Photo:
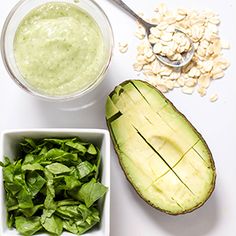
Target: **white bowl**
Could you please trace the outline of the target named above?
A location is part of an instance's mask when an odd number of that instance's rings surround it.
[[[17,144],[22,141],[24,137],[39,138],[53,137],[58,138],[78,136],[83,140],[90,142],[96,145],[100,148],[101,152],[102,160],[102,171],[101,182],[109,188],[108,192],[107,192],[105,197],[104,202],[100,202],[101,220],[100,224],[94,227],[94,229],[83,235],[86,236],[110,236],[110,171],[110,139],[108,131],[99,129],[31,129],[27,130],[11,130],[3,132],[1,136],[0,153],[0,160],[3,161],[5,155],[10,158],[15,157]],[[5,193],[3,184],[2,169],[0,168],[0,221],[0,236],[13,236],[20,235],[15,229],[11,230],[7,227],[7,213],[5,205]],[[74,234],[63,232],[62,236],[70,236],[74,235]],[[37,234],[41,236],[49,234]]]

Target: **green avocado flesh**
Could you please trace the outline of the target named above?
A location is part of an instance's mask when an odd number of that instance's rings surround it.
[[[169,214],[175,215],[190,212],[204,204],[214,190],[216,175],[214,163],[211,153],[205,141],[197,131],[191,124],[157,89],[145,82],[137,80],[125,82],[116,87],[114,91],[108,96],[106,107],[106,118],[108,127],[117,153],[122,167],[128,179],[140,196],[149,204]]]

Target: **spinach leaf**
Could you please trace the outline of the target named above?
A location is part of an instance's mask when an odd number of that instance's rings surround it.
[[[94,179],[98,179],[99,177],[100,171],[99,173],[101,162],[101,155],[99,149],[98,151],[96,163],[96,168],[95,172],[96,172],[94,177],[96,178]]]
[[[6,195],[7,202],[6,203],[8,209],[11,207],[18,205],[18,202],[16,198],[11,192],[7,192]]]
[[[42,216],[41,217],[41,223],[44,228],[45,229],[49,232],[53,234],[60,235],[61,235],[63,228],[63,224],[62,220],[58,217],[52,214],[54,212],[50,210],[44,210],[44,212]]]
[[[63,228],[70,232],[74,234],[77,234],[78,232],[77,226],[75,222],[72,220],[65,220],[64,218],[63,223]]]
[[[107,187],[98,182],[97,183],[95,179],[92,179],[89,183],[85,183],[78,192],[78,199],[82,200],[86,205],[88,207],[92,206],[94,202],[95,202],[99,199],[104,196],[107,191]]]
[[[84,156],[87,151],[87,148],[83,145],[78,142],[74,143],[73,141],[68,141],[67,140],[66,145],[75,149],[83,156]]]
[[[13,227],[15,223],[15,218],[13,214],[9,213],[8,212],[7,219],[7,224],[8,228],[11,228],[9,229],[13,228]]]
[[[54,178],[54,185],[56,194],[58,194],[60,191],[65,190],[70,190],[74,188],[78,187],[82,185],[80,181],[78,180],[79,179],[73,176],[69,176],[61,175],[57,177],[60,177],[58,178]]]
[[[66,138],[66,140],[64,139],[48,138],[43,140],[46,142],[56,144],[60,146],[64,144],[67,140]]]
[[[44,205],[46,209],[55,209],[56,207],[56,205],[54,201],[55,194],[55,190],[53,185],[54,181],[54,179],[53,174],[46,169],[45,170],[45,176],[47,180],[46,192],[46,196],[45,200]]]
[[[81,203],[78,201],[73,200],[75,199],[66,199],[64,200],[58,201],[57,204],[58,207],[62,206],[73,205],[78,205]]]
[[[1,167],[5,167],[11,164],[11,162],[9,158],[8,157],[4,157],[4,162],[1,162],[0,160],[0,165]]]
[[[5,167],[4,166],[3,173],[3,177],[5,181],[9,183],[10,182],[11,184],[14,180],[14,169],[15,169],[13,164],[11,164],[9,165]]]
[[[64,165],[60,163],[53,163],[51,164],[46,166],[46,167],[51,173],[56,174],[54,175],[61,174],[71,172],[71,169]]]
[[[97,150],[93,144],[90,144],[88,148],[87,152],[92,155],[96,155],[97,154]]]
[[[91,213],[83,223],[77,224],[77,227],[79,234],[83,234],[84,233],[90,229],[100,221],[99,213],[97,209],[93,208],[91,209]]]
[[[89,162],[87,161],[83,161],[85,162],[81,162],[77,167],[78,173],[79,178],[81,179],[88,175],[94,170],[94,166]]]
[[[40,221],[40,217],[33,217],[27,218],[22,216],[18,216],[16,217],[15,218],[15,223],[17,231],[23,235],[28,236],[32,235],[38,231],[42,229],[42,227]]]
[[[54,149],[50,149],[46,154],[45,152],[45,158],[48,160],[52,160],[56,158],[57,157],[63,156],[66,152],[63,150],[56,148],[52,148]]]
[[[31,193],[26,189],[24,188],[18,193],[17,198],[19,205],[19,207],[23,209],[27,208],[31,208],[35,205],[33,205],[32,197]]]
[[[14,196],[15,195],[22,189],[22,185],[17,182],[5,182],[4,186],[6,191],[9,193],[10,193]]]
[[[24,142],[25,140],[25,145],[30,144],[28,145],[35,149],[37,148],[37,146],[34,140],[30,138],[25,138]],[[23,143],[22,144],[23,146]]]
[[[81,220],[83,219],[81,214],[78,210],[78,206],[71,205],[73,206],[61,206],[56,209],[56,214],[61,216],[62,218],[69,219]]]
[[[52,160],[55,162],[59,162],[64,164],[68,166],[74,166],[81,162],[81,161],[76,153],[66,153],[66,151],[63,155],[56,157]]]
[[[30,217],[34,215],[39,209],[43,209],[44,205],[43,207],[43,204],[39,204],[41,205],[35,205],[31,208],[19,209],[19,212],[23,213],[25,217]]]
[[[81,182],[76,178],[73,176],[66,176],[64,177],[65,183],[64,189],[69,190],[79,186],[81,186]]]
[[[46,182],[46,181],[38,172],[32,171],[34,172],[30,172],[26,177],[26,182],[31,193],[33,197],[40,191]]]
[[[30,153],[26,155],[24,161],[23,160],[23,165],[30,164],[28,163],[33,163],[34,161],[34,155]]]
[[[27,170],[32,171],[39,170],[43,171],[44,169],[45,168],[38,163],[34,163],[32,164],[25,164],[22,166],[22,170],[25,171]]]

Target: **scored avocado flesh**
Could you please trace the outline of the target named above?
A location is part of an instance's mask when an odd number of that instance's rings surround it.
[[[210,152],[205,142],[200,135],[181,113],[159,92],[153,87],[142,81],[135,80],[125,82],[118,86],[109,96],[106,107],[106,117],[108,126],[123,169],[129,180],[142,198],[153,206],[162,210],[170,214],[179,214],[191,211],[203,204],[209,197],[214,188],[215,180],[215,169],[213,160]]]

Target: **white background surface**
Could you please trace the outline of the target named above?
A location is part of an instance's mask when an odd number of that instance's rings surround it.
[[[228,39],[231,43],[231,51],[224,53],[230,60],[232,64],[225,77],[211,84],[207,97],[202,98],[196,94],[189,96],[177,91],[172,92],[167,95],[179,110],[183,112],[204,137],[212,151],[216,163],[217,173],[217,182],[215,192],[208,202],[201,208],[190,214],[176,217],[169,216],[154,209],[141,200],[127,181],[120,167],[115,154],[112,150],[111,157],[111,236],[236,236],[236,230],[236,129],[236,62],[235,58],[236,32],[235,24],[236,20],[236,2],[232,0],[188,0],[173,0],[168,2],[171,8],[181,6],[199,9],[212,9],[218,12],[222,20],[220,31],[223,38]],[[62,127],[81,128],[106,128],[104,116],[105,96],[119,83],[129,78],[137,78],[132,68],[135,55],[135,45],[137,41],[133,34],[136,28],[135,22],[106,0],[96,0],[104,9],[110,19],[113,27],[116,45],[121,41],[127,41],[129,45],[129,52],[123,55],[119,53],[117,47],[114,50],[114,54],[110,69],[102,85],[97,91],[99,94],[97,102],[93,105],[83,110],[64,110],[65,104],[54,104],[39,100],[21,91],[9,77],[0,60],[0,131],[11,128],[58,128]],[[137,1],[133,0],[125,0],[136,12],[143,12],[147,15],[151,14],[158,1],[154,0]],[[10,10],[17,1],[13,0],[1,1],[0,12],[0,29],[5,19]],[[209,96],[217,91],[220,100],[213,104],[209,102]]]

